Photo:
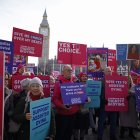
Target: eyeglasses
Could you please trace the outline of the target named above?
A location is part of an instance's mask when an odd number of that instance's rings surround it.
[[[68,72],[72,72],[72,70],[70,69],[65,70]]]

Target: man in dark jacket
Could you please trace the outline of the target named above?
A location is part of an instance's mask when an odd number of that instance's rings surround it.
[[[98,140],[102,140],[104,128],[105,121],[107,117],[110,119],[110,140],[117,140],[116,135],[115,137],[116,131],[117,116],[117,112],[113,111],[115,112],[109,111],[105,111],[105,105],[107,104],[107,100],[105,98],[105,79],[103,79],[102,83],[101,96],[101,100],[100,111],[99,115],[98,128]],[[104,75],[112,75],[112,71],[110,67],[106,67],[104,70]]]

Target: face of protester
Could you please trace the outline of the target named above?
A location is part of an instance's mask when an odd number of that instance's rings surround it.
[[[139,60],[135,60],[134,63],[134,67],[137,68],[138,68],[140,63],[139,64]]]
[[[44,74],[41,73],[43,72],[39,72],[38,74],[39,76]]]
[[[136,51],[136,46],[133,46],[132,49],[132,53],[135,53]]]
[[[9,81],[5,79],[5,86],[7,87],[9,83]]]
[[[72,68],[69,66],[65,66],[62,72],[62,73],[65,78],[69,80],[70,78],[71,80],[72,72]]]
[[[22,74],[25,72],[25,68],[23,67],[19,69],[19,73]]]
[[[30,92],[34,95],[40,95],[42,91],[42,86],[36,83],[34,83],[30,85]]]
[[[112,75],[112,71],[110,67],[106,67],[104,70],[104,74],[107,75]]]
[[[7,74],[5,74],[5,86],[8,86],[9,80],[9,75]]]
[[[55,79],[52,77],[50,77],[50,84],[54,84],[55,83]]]
[[[5,79],[9,79],[9,78],[8,74],[5,74]]]
[[[80,81],[84,83],[86,83],[87,79],[88,79],[87,74],[86,76],[85,74],[81,76]]]

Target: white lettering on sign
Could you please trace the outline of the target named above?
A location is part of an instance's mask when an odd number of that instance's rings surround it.
[[[16,89],[16,90],[21,88],[21,86],[19,85],[14,85],[14,89]]]
[[[81,103],[81,99],[79,98],[72,98],[71,101],[72,105],[73,104]]]
[[[76,44],[72,44],[72,47],[70,47],[70,43],[65,43],[59,42],[60,47],[59,47],[58,51],[61,52],[69,53],[80,54],[81,53],[79,49],[80,48],[75,47],[78,45]]]
[[[24,41],[24,39],[25,38],[21,37],[14,36],[14,40]]]
[[[43,84],[48,83],[49,83],[49,80],[42,80],[42,82]]]
[[[26,38],[30,38],[31,37],[27,34],[24,34],[25,39]]]
[[[14,35],[17,36],[23,37],[23,33],[15,32],[14,31]]]
[[[47,84],[43,84],[43,88],[49,88],[49,85]]]
[[[58,48],[59,52],[63,52],[70,53],[80,54],[79,49],[66,48],[59,48],[59,50]]]
[[[111,88],[111,91],[116,91],[121,92],[123,90],[120,88]]]
[[[26,38],[25,39],[26,42],[30,42],[30,39]]]
[[[70,48],[70,43],[67,43],[59,42],[60,47],[65,47]]]
[[[34,40],[37,40],[42,41],[42,38],[40,37],[36,37],[38,36],[31,35],[31,37],[30,38]]]
[[[124,102],[124,98],[108,98],[108,106],[125,106]]]
[[[23,33],[15,32],[14,33],[14,40],[24,41]]]
[[[117,80],[116,82],[115,80],[115,84],[127,84],[127,81],[121,81]]]
[[[20,80],[14,80],[14,84],[20,84]]]
[[[36,54],[34,52],[34,47],[26,46],[21,45],[20,49],[20,53],[32,54]]]
[[[109,84],[109,87],[116,87],[123,88],[125,86],[123,85],[113,84]]]
[[[66,95],[73,95],[75,93],[71,92],[66,92]]]
[[[42,41],[32,40],[31,39],[31,43],[40,44],[42,44]]]
[[[106,80],[106,83],[110,84],[110,83],[114,84],[114,80]]]

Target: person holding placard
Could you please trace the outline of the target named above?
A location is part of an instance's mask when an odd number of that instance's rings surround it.
[[[129,89],[127,98],[128,102],[128,111],[122,112],[120,112],[120,138],[124,138],[125,136],[125,131],[128,127],[129,133],[129,137],[135,139],[136,139],[136,136],[134,134],[134,129],[137,128],[138,116],[138,114],[136,110],[136,98],[135,91],[134,87],[135,89],[135,84],[134,84],[130,75],[129,74],[128,86],[129,84]]]
[[[84,138],[87,131],[88,133],[89,125],[90,125],[89,122],[90,124],[89,119],[89,110],[88,108],[84,108],[84,107],[83,103],[80,107],[79,113],[78,111],[77,113],[75,127],[76,129],[74,131],[74,140],[78,140],[79,136],[80,138],[80,140],[84,140]],[[78,76],[79,78],[79,82],[86,84],[86,82],[88,78],[87,74],[83,72],[81,72],[81,74],[80,72]],[[91,99],[87,98],[86,103],[90,102],[90,100]]]
[[[53,101],[55,105],[56,109],[56,136],[55,140],[71,140],[71,137],[73,132],[74,126],[76,115],[76,114],[79,110],[79,105],[64,105],[62,100],[61,91],[60,87],[62,83],[73,83],[72,68],[70,65],[64,65],[62,69],[62,74],[63,75],[59,76],[59,81],[55,83],[54,92]]]
[[[15,108],[14,113],[13,120],[19,124],[21,124],[18,134],[18,139],[16,140],[30,140],[30,121],[32,117],[32,115],[29,110],[30,106],[30,102],[33,101],[39,100],[43,98],[44,98],[43,87],[42,82],[38,77],[34,77],[34,78],[30,80],[29,87],[29,93],[28,91],[27,96],[24,97],[19,100]],[[56,124],[51,121],[50,128],[51,126],[50,131],[51,130],[49,139],[52,140],[53,140],[53,139],[55,135],[55,131],[55,127],[51,125],[54,124],[54,125]],[[51,120],[54,120],[52,114],[51,118],[52,116]],[[53,127],[54,129],[51,129]]]
[[[98,140],[102,140],[104,128],[104,126],[107,116],[110,120],[110,140],[117,140],[116,135],[116,130],[117,116],[117,112],[113,111],[115,112],[111,111],[105,111],[105,105],[107,104],[107,100],[105,98],[105,80],[104,78],[102,82],[101,97],[100,95],[101,99],[101,102],[99,115],[98,126]],[[106,67],[104,70],[104,75],[112,75],[112,71],[110,67]]]

